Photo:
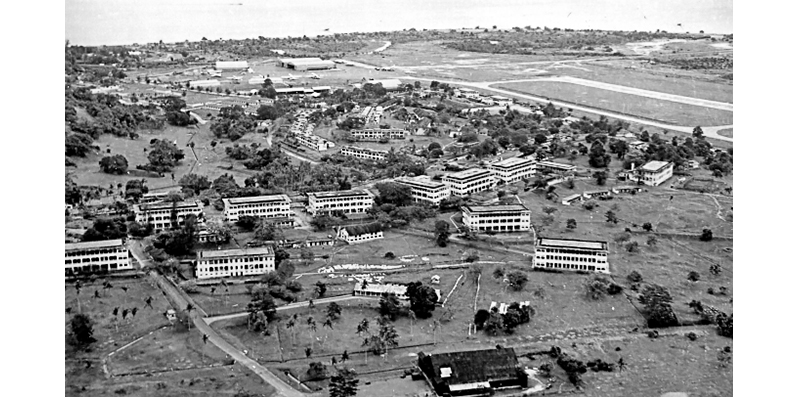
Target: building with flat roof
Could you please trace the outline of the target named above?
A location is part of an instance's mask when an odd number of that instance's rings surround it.
[[[593,272],[604,273],[610,273],[608,259],[608,244],[603,241],[580,240],[574,239],[554,239],[541,237],[536,239],[535,246],[535,253],[533,264],[533,269],[544,269]]]
[[[378,161],[385,161],[389,151],[382,150],[378,150],[366,148],[351,146],[345,146],[340,149],[340,154],[347,157],[352,157],[369,160]]]
[[[189,82],[189,87],[192,88],[217,87],[221,86],[220,85],[220,81],[218,80],[195,80]]]
[[[658,161],[651,161],[646,164],[641,166],[634,172],[633,177],[636,180],[648,186],[658,186],[667,180],[672,176],[674,165],[672,162]]]
[[[364,129],[351,130],[350,133],[354,140],[359,141],[369,141],[376,142],[385,139],[403,140],[408,135],[408,131],[404,129],[396,128],[383,129],[377,128],[366,128]]]
[[[411,192],[415,202],[426,202],[437,206],[444,200],[450,196],[450,190],[448,186],[442,182],[431,180],[428,176],[422,175],[412,177],[402,177],[395,179],[396,183],[411,187]]]
[[[419,353],[417,364],[438,396],[492,395],[496,389],[517,388],[523,388],[528,386],[527,374],[522,371],[515,352],[513,348],[503,348],[499,346],[495,348],[477,350],[431,354]]]
[[[215,66],[215,70],[245,70],[249,68],[247,61],[216,61]]]
[[[590,199],[605,196],[610,196],[612,192],[606,189],[602,190],[601,190],[584,191],[582,195],[584,199]]]
[[[316,151],[324,151],[329,149],[335,146],[334,143],[316,135],[310,134],[299,133],[294,135],[294,137],[300,145],[311,148]]]
[[[613,193],[618,194],[624,193],[635,194],[644,190],[640,187],[636,186],[625,185],[627,186],[618,186],[614,187],[611,189]]]
[[[145,224],[149,223],[153,225],[155,234],[172,227],[172,215],[174,210],[177,220],[178,226],[182,226],[186,217],[190,215],[195,215],[200,222],[203,216],[203,206],[201,201],[186,201],[174,203],[168,202],[164,202],[148,204],[138,204],[133,206],[133,210],[135,215],[135,222]]]
[[[278,65],[282,67],[299,71],[320,70],[335,69],[335,62],[328,60],[324,60],[314,57],[312,58],[284,58],[278,59]]]
[[[531,228],[531,211],[525,206],[521,204],[513,204],[509,205],[492,205],[488,206],[466,205],[461,208],[462,212],[462,221],[472,232],[506,232],[529,231]]]
[[[466,170],[442,176],[442,182],[448,186],[452,195],[461,197],[465,197],[478,192],[493,189],[498,182],[492,172],[486,169],[476,168],[472,168]]]
[[[250,197],[223,198],[224,211],[225,219],[230,222],[237,222],[241,216],[247,215],[262,218],[272,218],[293,217],[294,213],[290,208],[291,204],[291,199],[284,193],[279,195],[270,195]]]
[[[574,203],[582,200],[583,196],[584,195],[576,193],[565,197],[561,201],[563,205],[570,205]]]
[[[549,161],[541,161],[536,164],[536,169],[543,172],[545,171],[552,172],[565,172],[563,173],[575,172],[577,168],[575,165],[565,164]]]
[[[495,176],[498,180],[507,183],[511,183],[532,177],[535,173],[536,163],[531,159],[513,157],[495,163],[489,164],[488,168]]]
[[[337,238],[345,241],[349,244],[354,244],[361,243],[384,238],[382,227],[379,223],[370,223],[372,224],[357,225],[353,225],[339,228],[337,234]]]
[[[131,264],[129,251],[122,239],[114,239],[110,240],[72,243],[65,244],[65,277],[102,273],[124,270],[129,270],[133,268]]]
[[[203,251],[197,252],[197,262],[195,270],[197,279],[204,279],[224,277],[233,277],[250,276],[264,274],[275,270],[275,256],[272,246],[266,246],[257,248],[243,249],[215,250]]]
[[[307,193],[308,199],[307,211],[313,216],[320,214],[341,213],[347,214],[354,213],[363,213],[373,206],[375,196],[367,190],[347,190],[345,191],[337,191],[317,192]]]
[[[353,295],[358,296],[368,296],[380,298],[385,293],[396,297],[400,300],[406,301],[410,300],[407,294],[407,286],[402,284],[386,283],[369,283],[361,281],[356,281],[354,288]]]

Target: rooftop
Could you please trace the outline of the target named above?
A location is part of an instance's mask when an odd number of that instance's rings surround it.
[[[537,164],[539,165],[547,167],[558,168],[576,168],[576,166],[575,165],[565,164],[549,161],[542,161]]]
[[[446,186],[444,183],[432,180],[428,177],[423,175],[412,177],[406,177],[396,178],[395,182],[403,184],[412,185],[416,185],[424,187],[433,189],[438,188],[442,188]]]
[[[641,167],[641,170],[645,171],[656,172],[660,171],[670,165],[672,163],[661,161],[651,161]]]
[[[163,202],[161,203],[143,204],[139,205],[140,210],[145,211],[154,210],[169,209],[173,208],[173,202]],[[181,202],[178,202],[176,206],[177,208],[198,207],[202,208],[202,204],[198,201],[185,201]]]
[[[244,249],[213,250],[198,252],[198,258],[222,258],[234,256],[264,255],[275,255],[272,246],[265,246],[263,247]]]
[[[518,363],[514,348],[494,348],[490,349],[431,354],[423,359],[425,361],[430,360],[430,365],[428,375],[434,384],[445,383],[449,385],[467,384],[492,380],[514,378],[518,375],[516,370]],[[421,367],[428,367],[426,364]]]
[[[477,176],[481,175],[490,176],[492,175],[490,171],[485,169],[479,168],[471,168],[466,170],[446,175],[443,177],[459,180],[468,179]]]
[[[373,284],[367,283],[365,289],[363,282],[357,281],[356,284],[355,289],[359,290],[363,290],[380,293],[386,293],[398,295],[405,295],[407,291],[406,285],[389,283],[383,284]]]
[[[538,238],[537,245],[539,247],[566,248],[573,248],[597,250],[605,250],[607,247],[607,243],[602,241],[579,240],[565,239]]]
[[[465,205],[463,208],[470,212],[477,213],[507,212],[520,211],[528,211],[529,209],[525,206],[521,204],[511,204],[509,205],[491,205],[487,206]]]
[[[517,166],[523,164],[534,164],[533,160],[529,159],[522,158],[516,157],[512,157],[492,164],[490,165],[494,167],[505,168],[509,168]]]
[[[254,203],[267,202],[291,202],[291,200],[288,196],[284,194],[278,195],[272,195],[260,196],[248,197],[226,198],[223,199],[223,202],[234,204]]]
[[[314,197],[318,199],[331,198],[342,197],[365,196],[373,197],[374,196],[365,190],[346,190],[342,191],[337,191],[315,192],[311,192],[306,194],[310,197]]]
[[[373,153],[379,153],[388,154],[388,151],[384,150],[380,150],[362,147],[352,146],[345,146],[340,150],[346,150],[344,149],[359,151],[363,151]]]
[[[112,239],[114,240],[92,241],[88,242],[70,243],[65,244],[65,251],[83,250],[92,249],[111,247],[116,247],[124,245],[122,239]]]

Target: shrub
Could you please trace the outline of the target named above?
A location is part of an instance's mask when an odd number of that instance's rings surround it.
[[[643,278],[639,272],[634,270],[627,277],[628,281],[632,283],[636,283],[640,282],[644,279]]]
[[[639,246],[638,242],[634,241],[632,241],[625,245],[626,252],[627,251],[631,253],[635,253],[639,252]]]
[[[711,241],[713,238],[713,232],[709,229],[703,229],[703,230],[699,238],[701,242],[702,241]]]
[[[606,295],[616,295],[622,291],[622,287],[608,278],[607,276],[596,274],[584,283],[586,291],[587,298],[591,300],[600,300]]]
[[[385,253],[384,258],[389,259],[395,259],[396,257],[394,253],[390,251]]]
[[[588,201],[587,201],[582,205],[584,209],[588,210],[592,210],[597,207],[597,203],[591,200],[590,200]]]
[[[513,290],[518,291],[522,290],[528,281],[528,278],[526,274],[520,271],[516,271],[509,274],[508,275],[509,284]]]
[[[690,271],[687,277],[689,281],[696,282],[700,280],[700,276],[698,272],[694,271]]]

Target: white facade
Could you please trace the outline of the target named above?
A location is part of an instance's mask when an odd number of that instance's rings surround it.
[[[65,277],[76,275],[107,272],[132,269],[128,249],[124,244],[123,240],[119,239],[111,240],[73,243],[65,244]]]
[[[297,139],[297,142],[306,147],[308,147],[317,151],[324,151],[335,146],[334,143],[316,135],[297,134],[293,136]]]
[[[455,196],[464,197],[474,193],[492,189],[496,186],[497,182],[495,177],[490,170],[475,168],[443,176],[441,181],[449,187],[451,194]]]
[[[543,171],[547,170],[553,172],[575,172],[577,167],[575,165],[565,164],[555,162],[547,161],[541,161],[536,164],[537,170]]]
[[[387,151],[370,149],[351,146],[345,146],[339,151],[343,156],[352,157],[376,161],[385,161],[388,153]]]
[[[374,202],[374,195],[366,190],[349,190],[345,191],[333,191],[308,193],[308,202],[307,211],[313,216],[320,214],[335,212],[341,212],[345,214],[352,213],[363,213],[373,206]]]
[[[234,222],[238,221],[240,216],[248,215],[263,218],[273,218],[292,217],[294,214],[290,208],[291,204],[291,200],[286,194],[274,195],[250,197],[230,198],[223,198],[224,210],[225,219],[230,222]]]
[[[407,294],[407,285],[387,283],[385,284],[365,283],[360,281],[356,281],[354,288],[353,294],[357,296],[367,296],[381,298],[384,293],[395,296],[400,300],[406,301],[410,299]]]
[[[218,80],[196,80],[194,81],[190,81],[189,84],[190,88],[211,87],[216,87],[220,86],[220,81]]]
[[[215,64],[215,68],[218,70],[243,70],[249,68],[247,61],[217,61]]]
[[[405,139],[405,136],[409,134],[407,130],[395,128],[386,129],[372,128],[365,128],[367,129],[351,130],[350,133],[354,140],[359,141],[379,141],[384,138],[389,139],[399,139],[397,140]]]
[[[560,239],[538,238],[536,242],[533,263],[533,268],[546,269],[610,273],[608,259],[608,248],[606,242],[598,241],[574,240]]]
[[[472,232],[508,232],[529,231],[531,228],[531,212],[528,208],[521,204],[515,204],[511,205],[477,206],[466,206],[462,207],[462,221]]]
[[[509,158],[496,163],[491,164],[487,167],[495,176],[498,180],[502,180],[506,183],[511,183],[532,177],[535,172],[536,164],[532,159],[518,158]]]
[[[369,225],[359,225],[340,228],[337,234],[338,238],[345,241],[349,244],[355,244],[367,242],[379,239],[383,239],[384,235],[382,230],[375,224]]]
[[[395,182],[407,186],[411,187],[411,192],[415,202],[427,202],[438,206],[441,202],[450,196],[450,190],[448,186],[442,182],[432,181],[429,177],[422,175],[414,177],[403,177],[395,179]]]
[[[658,186],[670,178],[673,173],[673,163],[660,161],[650,161],[638,169],[638,180],[649,186]]]
[[[250,276],[268,273],[275,270],[275,256],[272,248],[268,246],[259,248],[203,251],[197,253],[196,276],[199,279],[205,279],[223,277]]]
[[[188,215],[195,215],[199,221],[203,214],[203,207],[201,201],[186,201],[173,204],[168,202],[149,204],[134,205],[133,210],[135,214],[135,221],[142,224],[149,223],[153,225],[155,234],[171,228],[171,215],[173,210],[176,212],[178,225],[181,226]]]

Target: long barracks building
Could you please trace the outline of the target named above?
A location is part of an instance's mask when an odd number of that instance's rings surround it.
[[[359,141],[379,141],[383,138],[400,140],[404,139],[408,133],[406,130],[397,128],[382,129],[378,128],[367,128],[365,129],[351,130],[350,133],[354,140]]]
[[[471,194],[491,189],[495,187],[497,182],[491,171],[484,169],[476,168],[472,168],[467,170],[443,176],[441,181],[449,187],[452,195],[462,197],[468,196]]]
[[[444,200],[450,196],[450,190],[448,186],[442,182],[433,181],[429,177],[422,175],[414,177],[402,177],[395,179],[395,182],[410,187],[415,202],[427,202],[437,206]]]
[[[129,251],[122,239],[73,243],[65,244],[65,277],[95,273],[103,273],[107,272],[132,269]]]
[[[203,251],[197,252],[196,277],[202,279],[224,277],[248,276],[255,275],[264,274],[275,270],[275,257],[274,252],[271,246],[257,248]]]
[[[360,158],[361,159],[366,159],[376,161],[383,161],[387,158],[388,152],[383,150],[377,150],[352,146],[345,146],[341,148],[340,152],[343,156]]]
[[[535,254],[533,261],[533,268],[544,269],[609,273],[608,252],[608,246],[606,242],[598,241],[566,239],[554,239],[541,237],[536,239]]]
[[[153,225],[155,234],[171,228],[171,222],[172,212],[175,211],[177,218],[178,226],[183,225],[185,218],[190,215],[195,215],[198,219],[202,217],[203,213],[203,207],[201,201],[186,201],[178,203],[164,202],[159,203],[134,205],[133,210],[135,214],[135,222],[145,224],[149,223]]]
[[[506,232],[529,231],[531,228],[531,212],[528,208],[521,204],[512,204],[510,205],[503,205],[481,206],[467,205],[462,207],[462,221],[472,232]]]
[[[228,198],[223,199],[225,219],[230,222],[234,222],[238,221],[240,216],[248,215],[263,218],[291,218],[294,214],[290,208],[291,204],[291,199],[284,193],[279,195],[271,195],[250,197]]]
[[[367,190],[348,190],[344,191],[333,191],[308,193],[308,202],[307,211],[313,216],[320,214],[328,214],[334,212],[340,212],[345,214],[352,213],[363,213],[373,206],[375,196]]]
[[[531,159],[517,158],[509,158],[489,165],[488,169],[493,172],[496,178],[506,183],[511,183],[532,177],[535,172],[535,162]]]

